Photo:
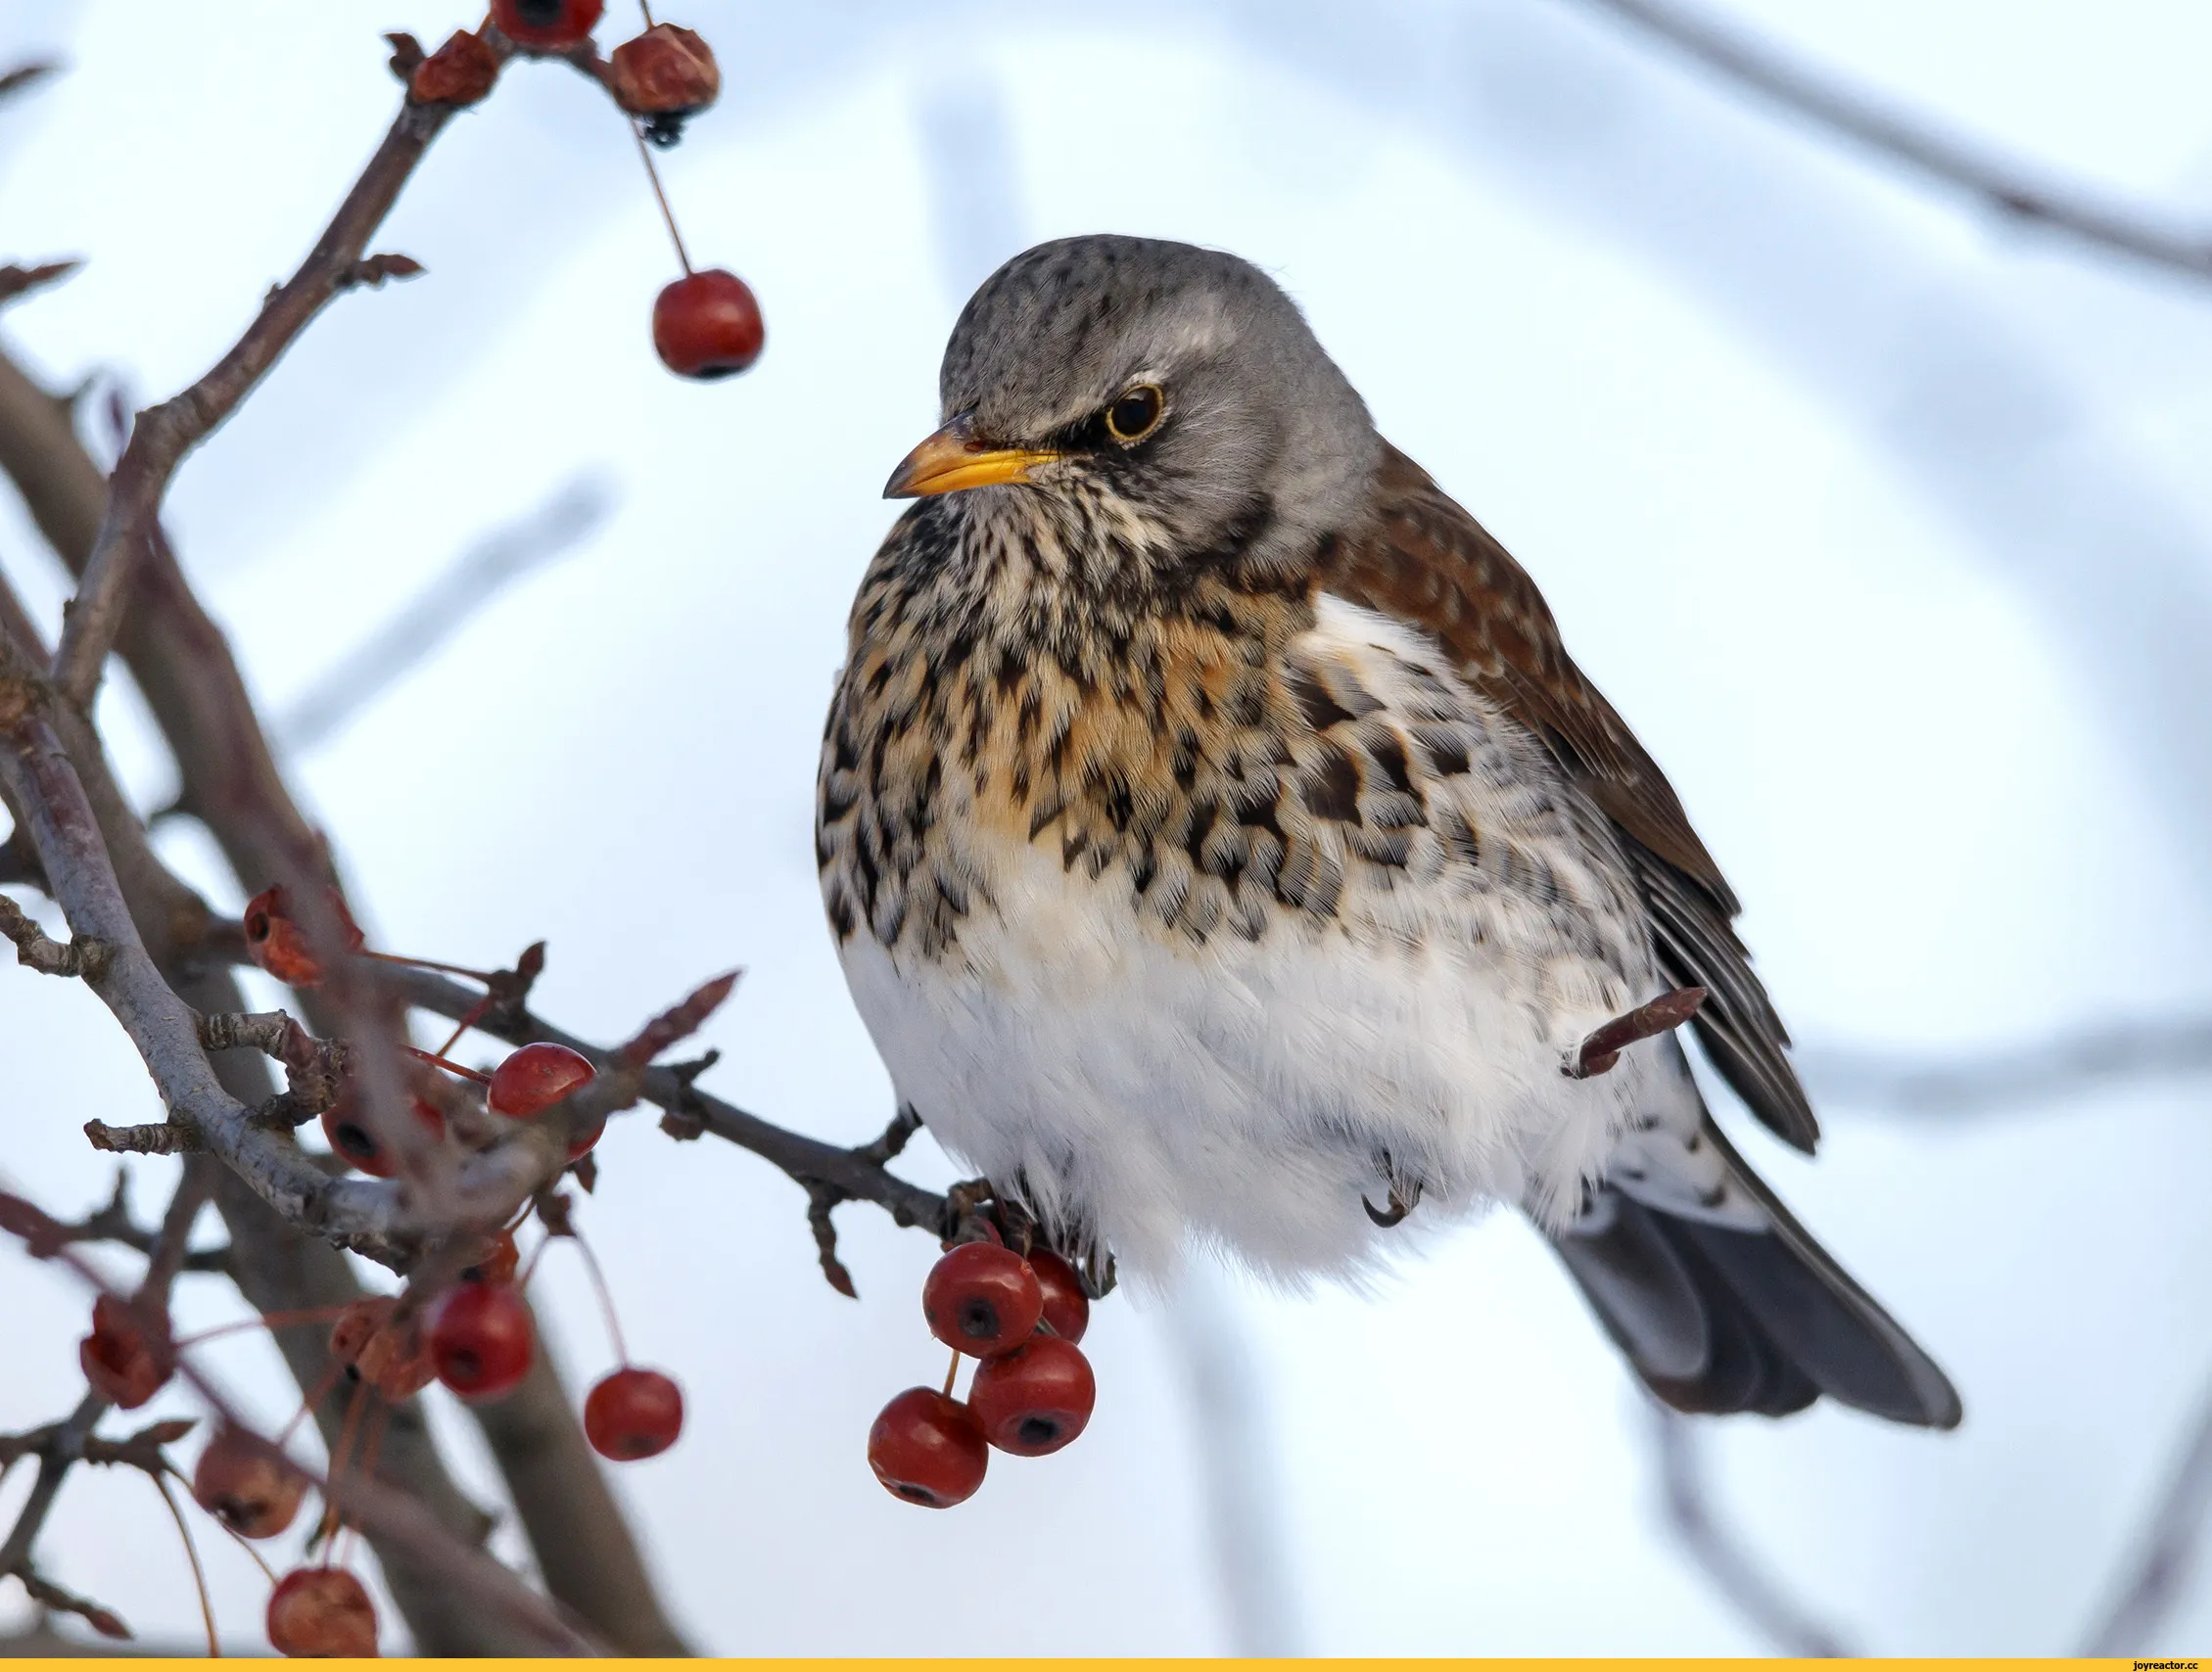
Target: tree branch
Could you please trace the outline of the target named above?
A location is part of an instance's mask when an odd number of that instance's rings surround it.
[[[1990,150],[1945,136],[1857,91],[1846,89],[1745,35],[1660,0],[1583,0],[1639,26],[1722,75],[1836,134],[1846,137],[1943,184],[1968,192],[2008,216],[2038,224],[2094,247],[2205,280],[2212,279],[2212,231],[2160,226],[2155,213],[2045,180]]]
[[[826,1184],[842,1199],[869,1201],[882,1207],[900,1226],[919,1226],[941,1236],[951,1231],[948,1198],[898,1177],[884,1165],[919,1124],[904,1113],[884,1138],[856,1148],[841,1147],[783,1129],[694,1087],[682,1068],[671,1065],[645,1069],[639,1086],[643,1098],[667,1111],[683,1137],[708,1132],[772,1163],[801,1185]],[[497,1006],[477,1015],[481,996],[443,975],[421,969],[394,967],[385,977],[409,1003],[455,1021],[475,1014],[474,1028],[514,1045],[546,1040],[579,1051],[599,1066],[616,1066],[619,1052],[586,1042],[539,1018],[520,1005]]]
[[[52,671],[57,687],[78,709],[89,708],[107,653],[115,645],[139,557],[156,537],[161,503],[175,470],[187,454],[224,422],[315,316],[343,291],[420,269],[406,257],[381,256],[364,260],[367,246],[433,139],[454,114],[450,104],[417,104],[409,98],[313,249],[291,279],[268,294],[257,317],[232,348],[199,381],[167,401],[139,413],[110,481],[106,511],[67,620]],[[506,56],[498,46],[489,46],[496,66]]]

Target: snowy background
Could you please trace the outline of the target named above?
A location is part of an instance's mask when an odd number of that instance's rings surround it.
[[[1573,0],[1130,3],[1078,27],[1032,6],[698,1],[678,14],[718,47],[727,90],[663,166],[694,258],[742,272],[764,301],[770,348],[745,379],[687,386],[652,358],[646,316],[675,264],[620,118],[565,67],[526,64],[441,139],[374,247],[415,255],[425,278],[341,301],[177,481],[167,526],[272,715],[485,535],[584,482],[611,507],[585,542],[520,581],[360,718],[290,762],[380,945],[475,963],[549,939],[544,1013],[610,1039],[706,974],[745,964],[709,1086],[782,1123],[848,1142],[880,1129],[890,1096],[821,926],[808,833],[815,752],[853,586],[890,518],[879,485],[934,418],[935,360],[960,301],[996,262],[1035,239],[1097,229],[1174,236],[1239,251],[1281,278],[1398,442],[1502,537],[1543,584],[1576,655],[1642,734],[1749,906],[1742,929],[1807,1051],[2000,1052],[2099,1022],[2212,1009],[2212,286],[2110,260],[1986,215],[1797,126]],[[1045,1463],[1001,1462],[967,1509],[924,1515],[884,1495],[862,1459],[873,1411],[941,1367],[915,1301],[932,1247],[860,1206],[839,1216],[861,1305],[824,1286],[791,1184],[735,1149],[672,1144],[639,1117],[613,1130],[585,1218],[637,1353],[682,1377],[694,1416],[678,1450],[618,1476],[680,1625],[713,1652],[1733,1653],[1767,1648],[1687,1561],[1661,1519],[1644,1405],[1542,1244],[1508,1216],[1453,1232],[1373,1294],[1282,1295],[1204,1274],[1172,1305],[1115,1296],[1096,1313],[1100,1413],[1082,1443]],[[1857,1649],[1887,1654],[2067,1652],[2104,1606],[2212,1373],[2204,1084],[2170,1078],[1955,1120],[1829,1095],[1816,1166],[1723,1118],[1805,1218],[1948,1366],[1969,1412],[1956,1435],[1906,1433],[1838,1410],[1707,1431],[1717,1502],[1766,1565]],[[58,52],[69,74],[0,110],[0,260],[85,255],[84,272],[6,315],[7,344],[55,388],[96,374],[143,405],[200,375],[309,244],[396,107],[379,29],[438,39],[475,17],[440,0],[183,7],[15,0],[0,18],[0,63]],[[2211,10],[2165,0],[1729,0],[1728,18],[1871,90],[2100,187],[2212,220]],[[0,1171],[65,1215],[102,1200],[112,1178],[78,1126],[155,1118],[146,1078],[87,992],[0,968]],[[171,1643],[199,1629],[182,1552],[142,1478],[74,1477],[42,1545],[47,1571]],[[0,1252],[0,1430],[36,1426],[73,1405],[85,1296],[61,1273]],[[611,1356],[573,1252],[554,1251],[540,1295],[571,1375],[588,1380]],[[120,678],[101,717],[141,805],[167,800],[166,764]],[[59,571],[0,487],[0,565],[52,627]],[[228,1636],[258,1644],[262,1582],[235,1546],[205,1540]],[[293,1397],[272,1350],[246,1335],[209,1359],[275,1421]],[[211,845],[179,821],[162,847],[214,902],[238,904]],[[459,1467],[491,1498],[475,1430],[448,1406],[436,1416]],[[2212,1632],[2208,1584],[2146,1649],[2178,1651]],[[185,1327],[240,1314],[226,1285],[185,1278]],[[165,1200],[170,1163],[133,1164],[142,1212]],[[953,1174],[924,1140],[906,1165],[940,1184]]]

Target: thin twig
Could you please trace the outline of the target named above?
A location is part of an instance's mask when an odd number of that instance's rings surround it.
[[[74,600],[70,608],[52,671],[59,690],[80,709],[88,709],[107,654],[116,641],[140,557],[157,534],[160,507],[173,474],[186,455],[226,419],[324,306],[345,290],[408,270],[404,256],[364,260],[367,246],[430,144],[453,114],[452,106],[407,101],[309,255],[290,280],[269,293],[254,322],[218,363],[183,393],[137,415],[127,443],[111,476],[108,506]]]
[[[858,1148],[841,1147],[786,1130],[695,1088],[678,1066],[658,1066],[643,1071],[639,1090],[644,1099],[768,1160],[803,1185],[812,1180],[834,1187],[846,1198],[872,1202],[886,1210],[900,1226],[919,1226],[941,1235],[949,1226],[947,1198],[896,1176],[876,1157],[879,1145],[891,1154],[919,1124],[904,1116],[893,1127],[902,1133],[894,1147],[887,1137]],[[477,1029],[513,1045],[547,1040],[575,1049],[601,1067],[616,1065],[618,1053],[575,1037],[518,1006],[483,1015]],[[427,970],[392,970],[385,977],[410,1004],[453,1020],[475,1007],[480,995]]]
[[[1765,45],[1663,0],[1583,0],[1644,28],[1724,76],[1827,128],[1945,184],[1969,192],[2008,216],[2041,225],[2092,245],[2200,279],[2212,279],[2212,231],[2159,225],[2157,212],[2096,197],[2045,178],[1988,149],[1932,131],[1928,125],[1791,61]]]

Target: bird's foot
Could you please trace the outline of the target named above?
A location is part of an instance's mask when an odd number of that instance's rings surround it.
[[[1694,986],[1675,990],[1632,1009],[1593,1030],[1578,1045],[1568,1052],[1561,1072],[1570,1079],[1585,1079],[1606,1073],[1616,1065],[1623,1050],[1631,1044],[1665,1034],[1690,1020],[1708,996],[1706,988]]]
[[[1400,1224],[1421,1201],[1422,1187],[1418,1181],[1402,1186],[1393,1183],[1389,1190],[1387,1209],[1379,1209],[1363,1195],[1361,1199],[1362,1205],[1373,1224],[1380,1228],[1388,1229]]]

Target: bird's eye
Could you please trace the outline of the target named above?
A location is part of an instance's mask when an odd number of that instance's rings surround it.
[[[1116,441],[1129,444],[1141,440],[1157,426],[1164,412],[1164,396],[1157,387],[1147,384],[1133,387],[1121,394],[1106,411],[1106,428]]]

